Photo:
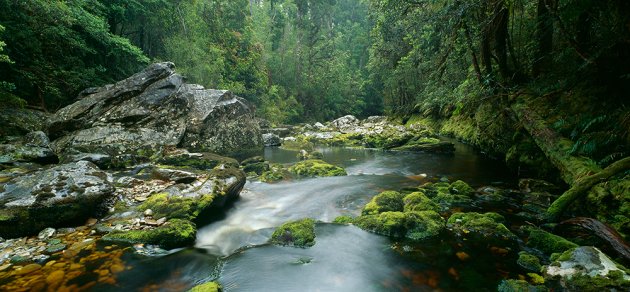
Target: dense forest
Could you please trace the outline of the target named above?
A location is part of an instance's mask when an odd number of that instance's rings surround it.
[[[0,0],[0,155],[0,290],[78,290],[121,289],[182,291],[202,283],[207,291],[234,290],[292,291],[309,288],[354,291],[373,290],[508,291],[622,291],[630,288],[630,250],[630,1],[621,0]],[[314,269],[323,277],[303,277],[301,266]],[[298,260],[285,248],[304,247]],[[262,263],[254,274],[247,270]]]

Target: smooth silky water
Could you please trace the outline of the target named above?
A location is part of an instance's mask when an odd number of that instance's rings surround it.
[[[367,232],[355,227],[327,223],[342,215],[358,216],[362,208],[373,196],[384,190],[398,190],[438,179],[464,180],[472,186],[493,185],[513,186],[514,179],[502,163],[483,156],[468,146],[454,141],[456,145],[455,154],[437,154],[392,152],[377,150],[324,147],[317,150],[323,153],[326,161],[346,168],[349,176],[293,180],[269,184],[249,180],[239,200],[213,223],[199,227],[195,248],[178,251],[166,256],[147,258],[129,255],[128,260],[135,268],[119,276],[118,288],[160,287],[164,290],[177,290],[216,278],[227,291],[426,291],[495,290],[498,280],[514,271],[513,260],[461,245],[452,238],[442,238],[421,244],[397,241]],[[320,221],[316,228],[316,245],[307,249],[274,246],[266,244],[274,228],[285,222],[308,217]],[[268,147],[263,154],[269,162],[287,164],[297,161],[297,152]],[[462,250],[471,257],[464,262],[454,255]]]

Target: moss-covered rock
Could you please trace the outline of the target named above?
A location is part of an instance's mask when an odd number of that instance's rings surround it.
[[[432,152],[430,153],[451,153],[455,151],[454,144],[450,142],[442,141],[436,138],[420,136],[417,136],[407,141],[404,145],[392,148],[392,150],[405,151]]]
[[[471,196],[475,191],[473,188],[469,186],[466,182],[459,180],[458,180],[450,184],[449,190],[451,193],[456,194],[467,196]]]
[[[265,171],[260,175],[258,179],[263,182],[274,182],[291,179],[293,178],[293,175],[286,169],[280,164],[271,164],[269,170]]]
[[[483,214],[472,212],[466,213],[454,213],[448,220],[447,225],[455,234],[461,237],[465,237],[474,239],[480,242],[486,242],[490,244],[495,244],[499,242],[508,243],[514,243],[517,238],[502,222],[505,222],[504,217],[496,213],[490,212]]]
[[[285,140],[280,148],[283,149],[297,151],[304,150],[308,152],[310,152],[314,150],[314,143],[310,142],[305,139],[298,139],[293,141],[291,140]]]
[[[122,231],[115,231],[106,235],[101,239],[105,241],[120,242],[134,244],[139,243],[159,245],[164,248],[169,249],[180,247],[189,246],[195,242],[196,234],[196,228],[195,224],[188,220],[180,219],[172,219],[163,225],[154,229]]]
[[[445,229],[444,219],[437,213],[433,211],[393,212],[389,211],[374,215],[363,215],[355,219],[355,224],[362,229],[379,234],[399,238],[405,238],[413,240],[422,240],[432,238],[440,234]]]
[[[315,220],[308,218],[285,223],[274,231],[270,240],[271,243],[279,245],[288,246],[300,247],[304,248],[312,246],[315,244]]]
[[[442,211],[448,210],[454,206],[469,206],[472,202],[471,196],[473,191],[472,188],[462,181],[457,181],[452,184],[446,182],[432,183],[427,183],[420,187],[420,190],[433,201],[440,206]]]
[[[335,218],[332,223],[339,224],[351,224],[356,220],[352,217],[348,216],[339,216]]]
[[[517,264],[524,269],[528,271],[535,272],[540,272],[542,266],[539,258],[535,256],[524,251],[520,252],[519,253],[519,257],[517,261]]]
[[[297,163],[289,168],[288,171],[299,176],[310,177],[320,177],[339,176],[343,176],[347,175],[346,171],[342,168],[328,163],[322,160],[306,160]]]
[[[404,204],[404,212],[415,211],[424,211],[428,210],[435,211],[439,211],[440,207],[434,202],[430,199],[422,192],[414,192],[405,196],[402,201]]]
[[[263,157],[261,156],[256,156],[247,159],[241,162],[241,167],[245,173],[250,174],[260,175],[264,172],[270,170],[270,166],[269,162],[265,161]]]
[[[502,280],[497,288],[497,292],[537,292],[550,291],[545,286],[539,285],[533,285],[524,280],[507,279],[509,280]]]
[[[223,291],[221,285],[216,282],[206,282],[208,283],[201,284],[196,286],[189,290],[187,291],[190,292],[219,292]]]
[[[550,233],[538,228],[531,227],[529,230],[529,236],[527,242],[527,246],[537,249],[549,255],[553,253],[561,253],[567,250],[578,247],[578,245],[565,239],[564,238]]]
[[[393,191],[385,191],[373,197],[369,203],[365,206],[362,212],[363,215],[371,215],[378,214],[384,212],[394,211],[401,212],[404,210],[404,205],[403,201],[404,195],[400,193]]]
[[[630,291],[630,276],[625,268],[615,263],[598,249],[593,247],[578,247],[566,251],[562,254],[554,259],[552,264],[543,268],[544,275],[547,280],[558,281],[561,286],[568,291]]]

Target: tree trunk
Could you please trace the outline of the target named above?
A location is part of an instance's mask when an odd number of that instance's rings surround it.
[[[538,0],[537,13],[537,25],[536,38],[537,48],[533,63],[532,74],[534,77],[538,77],[543,72],[550,68],[551,64],[551,54],[553,42],[553,20],[547,7],[553,5],[553,0]]]
[[[504,82],[507,83],[510,81],[511,77],[510,71],[508,66],[507,49],[508,28],[509,18],[509,12],[503,0],[498,0],[495,4],[494,10],[493,23],[492,27],[494,28],[494,50],[497,55],[499,71]]]
[[[585,194],[596,184],[605,181],[609,178],[617,174],[630,169],[630,157],[627,157],[612,164],[603,170],[593,161],[587,158],[573,156],[569,154],[574,142],[559,135],[548,127],[543,118],[541,117],[525,103],[525,97],[520,97],[520,102],[514,103],[511,107],[523,127],[531,136],[535,142],[545,155],[560,172],[562,179],[572,187],[553,202],[547,211],[547,218],[551,221],[556,221],[569,206],[576,200]]]
[[[476,53],[475,52],[473,42],[471,35],[470,30],[466,22],[463,22],[463,26],[465,35],[466,36],[467,44],[471,54],[471,58],[478,82],[482,85],[483,85],[483,80],[480,67],[479,64]]]

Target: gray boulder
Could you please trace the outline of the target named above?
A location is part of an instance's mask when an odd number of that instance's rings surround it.
[[[88,218],[98,216],[100,212],[105,211],[104,204],[108,198],[112,197],[114,189],[109,182],[108,175],[100,170],[92,163],[85,161],[61,165],[18,177],[0,186],[0,237],[17,237],[36,233],[47,227],[54,227],[76,223],[81,223]]]
[[[347,115],[345,116],[337,119],[331,122],[331,125],[338,130],[343,133],[349,133],[355,131],[355,130],[360,124],[360,120],[359,120],[355,117],[351,115]]]
[[[254,116],[254,111],[247,101],[227,91],[206,89],[199,85],[186,84],[183,77],[175,72],[173,63],[164,62],[151,65],[141,72],[115,84],[85,91],[77,102],[60,110],[49,120],[48,127],[49,136],[53,139],[52,149],[67,161],[84,153],[110,155],[114,161],[119,155],[130,155],[150,157],[165,148],[181,147],[195,150],[222,153],[230,153],[243,150],[258,149],[263,146],[259,125]],[[142,159],[125,159],[125,161],[142,161]]]
[[[281,139],[278,135],[271,133],[267,133],[262,135],[263,142],[265,147],[276,146],[280,146],[282,143]]]
[[[25,162],[35,162],[43,164],[54,163],[58,162],[57,156],[55,154],[50,148],[50,143],[48,137],[41,131],[35,131],[29,133],[25,136],[18,139],[9,144],[0,144],[0,164],[6,163]]]

